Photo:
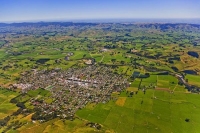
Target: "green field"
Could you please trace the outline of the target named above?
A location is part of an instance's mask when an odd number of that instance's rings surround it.
[[[10,99],[11,99],[18,95],[18,93],[10,91],[6,89],[1,89],[0,87],[0,119],[2,119],[7,116],[10,115],[18,109],[15,104],[10,103]]]
[[[143,79],[137,78],[132,82],[131,81],[130,87],[132,87],[133,89],[135,88],[139,89],[138,88],[144,89],[142,88],[151,89],[165,90],[170,91],[183,92],[187,92],[187,91],[184,86],[178,85],[178,79],[177,79],[174,77],[170,75],[150,75],[150,77],[146,78],[141,78]],[[130,88],[128,89],[131,90]]]
[[[187,74],[186,77],[187,80],[188,78],[188,81],[190,84],[200,86],[200,76],[198,75],[191,75]]]
[[[198,94],[174,93],[173,94],[166,91],[152,90],[148,90],[145,94],[141,91],[131,97],[125,97],[125,101],[121,107],[115,103],[118,101],[111,101],[105,104],[99,104],[93,107],[87,107],[77,112],[77,116],[90,121],[100,123],[105,126],[110,128],[117,132],[121,133],[126,132],[140,132],[153,133],[158,132],[167,133],[171,132],[178,133],[185,133],[192,132],[196,133],[200,132],[199,126],[195,126],[200,124],[199,114],[200,108],[199,104],[200,104],[200,97]],[[189,118],[189,122],[184,121]],[[119,98],[123,95],[121,94]]]

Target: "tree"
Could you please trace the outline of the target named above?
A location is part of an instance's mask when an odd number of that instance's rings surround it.
[[[120,62],[123,66],[125,63],[125,61],[120,61]]]
[[[187,118],[186,117],[185,121],[188,122],[191,120]]]
[[[113,63],[113,65],[116,61],[116,59],[111,59],[111,60]]]
[[[5,120],[0,119],[0,126],[5,126],[7,123]]]
[[[84,54],[83,57],[84,59],[86,56],[86,54]]]

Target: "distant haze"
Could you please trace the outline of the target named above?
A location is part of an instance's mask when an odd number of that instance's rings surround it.
[[[172,18],[166,19],[168,18],[163,19],[147,18],[148,19],[143,18],[145,19],[140,18],[140,19],[135,18],[129,19],[131,18],[127,19],[122,19],[118,18],[120,19],[85,19],[69,20],[60,20],[62,23],[62,21],[64,22],[68,21],[75,22],[84,22],[99,23],[185,23],[196,24],[200,24],[200,19],[196,18],[197,19],[193,19],[191,18],[192,19],[187,18],[189,19],[170,19]],[[56,21],[60,21],[58,20],[53,20]]]
[[[81,22],[85,21],[95,21],[124,22],[174,22],[199,23],[200,13],[200,0],[0,0],[0,22],[13,22],[36,21],[77,21]],[[132,19],[136,17],[138,19]]]

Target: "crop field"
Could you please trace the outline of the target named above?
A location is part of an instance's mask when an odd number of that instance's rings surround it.
[[[199,115],[200,108],[199,104],[200,104],[200,96],[197,94],[191,94],[175,92],[176,93],[170,93],[166,91],[154,90],[147,90],[145,94],[141,91],[131,97],[126,96],[122,93],[117,101],[111,101],[105,104],[100,104],[96,105],[92,108],[85,108],[77,112],[77,116],[90,121],[100,123],[105,126],[110,128],[117,132],[124,132],[126,128],[126,132],[140,132],[153,133],[158,132],[167,133],[171,132],[178,133],[199,132],[200,130],[199,126],[200,122]]]

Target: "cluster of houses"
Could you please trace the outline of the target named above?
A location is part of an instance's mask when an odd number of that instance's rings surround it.
[[[67,55],[65,56],[65,60],[67,60],[67,61],[71,59],[69,58],[75,54],[72,52],[71,52],[67,53]]]
[[[92,65],[87,67],[81,68],[71,68],[66,71],[61,70],[57,69],[37,71],[37,70],[30,71],[25,73],[19,81],[20,85],[24,84],[27,85],[26,88],[23,88],[23,92],[27,92],[28,90],[32,90],[40,88],[43,88],[51,92],[52,95],[43,99],[38,100],[37,98],[32,98],[31,102],[35,107],[40,109],[41,111],[40,115],[50,115],[56,112],[58,117],[66,118],[67,117],[73,117],[74,113],[79,109],[83,108],[87,103],[98,103],[102,102],[104,103],[111,99],[111,92],[119,92],[126,88],[128,84],[126,79],[121,75],[114,74],[110,68]],[[51,99],[51,102],[47,102],[46,103],[47,99]]]

